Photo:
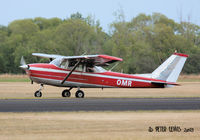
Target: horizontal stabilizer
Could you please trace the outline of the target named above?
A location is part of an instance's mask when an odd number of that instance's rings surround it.
[[[178,86],[179,84],[171,82],[159,82],[155,81],[157,82],[154,81],[150,83],[153,85],[155,85],[155,87],[166,88],[164,87],[169,87]]]

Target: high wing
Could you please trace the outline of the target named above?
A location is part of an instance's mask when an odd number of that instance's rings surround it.
[[[36,56],[44,58],[55,59],[59,57],[63,57],[64,56],[54,54],[50,54],[38,53],[32,53],[33,56]]]
[[[58,58],[62,58],[62,60],[73,60],[77,61],[78,60],[82,60],[82,63],[90,63],[91,65],[102,66],[106,66],[110,64],[111,63],[118,61],[123,61],[123,59],[117,57],[106,55],[88,55],[72,56],[66,56],[51,54],[36,53],[32,53],[33,56],[36,56],[44,58],[49,58],[50,60]]]

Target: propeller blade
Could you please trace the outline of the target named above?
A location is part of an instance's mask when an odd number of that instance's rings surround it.
[[[22,55],[20,62],[20,64],[23,65],[21,66],[26,65],[26,63],[24,57]]]

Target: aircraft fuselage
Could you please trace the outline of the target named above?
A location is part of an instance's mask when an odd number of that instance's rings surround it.
[[[73,72],[67,80],[62,84],[61,85],[62,80],[66,77],[70,70],[66,69],[63,69],[52,64],[45,64],[42,63],[38,64],[30,64],[28,65],[29,67],[26,71],[32,81],[37,83],[61,87],[70,87],[91,88],[163,88],[163,84],[154,84],[151,82],[166,82],[166,81],[149,78],[120,73],[112,72],[108,71],[99,73],[90,72],[74,71]]]

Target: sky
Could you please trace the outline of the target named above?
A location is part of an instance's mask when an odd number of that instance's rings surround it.
[[[116,16],[114,16],[117,11],[122,10],[125,16],[125,20],[128,21],[137,16],[138,14],[143,13],[150,15],[155,12],[163,14],[177,22],[184,21],[189,21],[195,24],[200,25],[200,0],[0,0],[0,6],[1,4],[0,13],[0,25],[8,26],[12,21],[20,19],[40,17],[49,18],[57,17],[63,19],[70,17],[70,15],[77,12],[82,13],[83,17],[87,17],[88,15],[92,15],[95,19],[100,21],[100,24],[104,31],[108,32],[109,26],[112,22],[116,20]]]

